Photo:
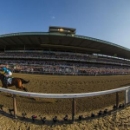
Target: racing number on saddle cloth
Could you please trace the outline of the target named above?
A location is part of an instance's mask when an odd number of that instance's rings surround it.
[[[7,80],[8,84],[11,84],[12,82],[12,78],[9,77]]]

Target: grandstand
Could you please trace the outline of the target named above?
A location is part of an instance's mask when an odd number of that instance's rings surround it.
[[[71,28],[51,26],[48,32],[26,32],[9,34],[1,35],[0,38],[0,66],[7,66],[15,72],[28,73],[52,74],[69,75],[105,75],[130,74],[130,50],[128,49],[113,43],[97,39],[84,36],[76,35],[76,29]]]

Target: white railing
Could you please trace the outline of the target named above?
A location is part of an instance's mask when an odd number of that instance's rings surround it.
[[[71,94],[73,93],[69,94],[55,94],[49,93],[51,94],[44,93],[40,93],[26,92],[18,91],[4,88],[0,88],[0,91],[16,95],[31,97],[47,98],[76,98],[87,97],[96,96],[108,94],[115,93],[120,91],[124,91],[129,89],[130,87],[130,86],[125,87],[119,88],[108,90],[96,92],[82,93],[77,93]]]
[[[125,91],[125,104],[129,103],[130,101],[130,86],[126,86],[126,87],[119,88],[108,90],[96,92],[82,93],[66,94],[53,94],[41,93],[25,92],[13,90],[5,88],[1,88],[0,86],[0,91],[2,92],[9,93],[13,95],[13,104],[14,110],[13,108],[14,112],[14,116],[16,119],[17,115],[16,117],[17,112],[16,97],[16,95],[24,96],[28,97],[32,97],[47,98],[70,98],[74,99],[72,101],[72,121],[74,121],[74,117],[76,112],[75,107],[76,106],[75,101],[76,103],[75,98],[87,97],[98,96],[107,94],[116,93],[116,107],[118,107],[119,103],[119,97],[118,92],[123,91]]]

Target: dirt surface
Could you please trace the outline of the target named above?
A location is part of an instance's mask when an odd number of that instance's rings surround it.
[[[63,122],[54,124],[51,119],[57,114],[59,120],[63,120],[64,115],[67,114],[69,115],[69,120],[71,120],[72,99],[49,99],[29,98],[17,96],[17,101],[18,119],[11,119],[8,109],[13,109],[13,101],[11,95],[0,92],[0,105],[4,105],[3,108],[4,112],[0,111],[0,130],[26,130],[24,129],[31,130],[44,130],[42,129],[49,130],[73,130],[71,129],[80,130],[90,130],[97,129],[97,130],[101,129],[106,130],[110,129],[115,130],[122,129],[123,125],[117,127],[117,124],[121,119],[123,117],[127,118],[130,113],[130,107],[127,108],[115,114],[101,118],[94,119],[87,121],[77,121],[72,124]],[[130,75],[120,76],[53,76],[41,75],[19,74],[14,74],[13,77],[20,77],[30,81],[31,82],[25,85],[29,92],[51,93],[83,93],[100,91],[112,89],[126,86],[130,85]],[[83,116],[89,116],[92,112],[97,114],[100,110],[104,110],[106,107],[109,111],[116,102],[116,94],[110,94],[108,95],[100,96],[96,97],[92,97],[82,98],[76,99],[76,114],[75,118],[78,119],[78,115],[83,114]],[[40,116],[46,116],[48,122],[43,125],[40,119]],[[120,102],[124,102],[124,92],[119,92],[119,98]],[[37,121],[33,123],[31,118],[32,114],[37,115]],[[27,113],[27,119],[21,119],[23,111]],[[19,90],[14,87],[9,88],[12,89]]]
[[[13,74],[14,77],[20,77],[30,81],[31,82],[25,85],[24,85],[30,92],[51,93],[83,93],[100,91],[112,89],[121,87],[126,86],[130,84],[130,77],[129,75],[119,76],[59,76],[41,75],[21,74]],[[72,99],[47,99],[33,98],[29,98],[17,96],[17,106],[18,112],[22,112],[24,111],[28,113],[49,114],[71,114],[72,106]],[[76,99],[76,113],[80,113],[93,110],[105,108],[109,106],[114,105],[116,101],[116,95],[114,94],[110,94],[108,95],[100,96],[96,97],[92,97],[82,98]],[[0,97],[0,104],[4,105],[5,108],[12,108],[12,99],[10,95],[1,92]],[[119,99],[120,101],[124,101],[124,92],[120,92],[119,95]],[[14,87],[10,87],[10,89],[14,89],[19,90]]]
[[[46,121],[44,125],[41,120],[39,118],[34,122],[33,123],[31,119],[26,119],[24,120],[19,118],[17,119],[13,119],[7,116],[2,114],[2,116],[0,113],[0,130],[130,130],[129,119],[130,111],[130,107],[128,107],[126,108],[121,110],[111,114],[112,115],[103,116],[105,117],[92,118],[88,120],[83,120],[79,121],[79,120],[72,123],[68,122],[70,121],[64,122],[63,121],[61,122],[53,123],[51,119],[51,121]],[[125,122],[125,125],[122,123]],[[59,120],[59,115],[58,118]]]

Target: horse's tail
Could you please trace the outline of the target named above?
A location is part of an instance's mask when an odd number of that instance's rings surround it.
[[[27,81],[21,78],[20,78],[22,82],[22,84],[26,84],[30,82],[29,80]]]

